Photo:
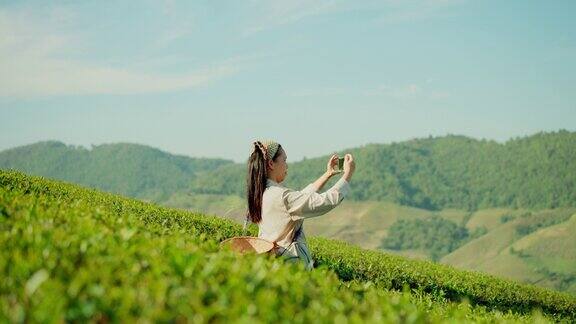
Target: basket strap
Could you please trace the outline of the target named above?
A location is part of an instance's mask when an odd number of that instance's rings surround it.
[[[243,236],[247,235],[246,234],[248,224],[249,220],[249,217],[247,213],[244,223],[243,230]]]
[[[243,236],[246,236],[247,228],[249,221],[250,223],[249,216],[247,213],[244,223],[243,228]],[[276,241],[275,241],[271,243],[273,243],[273,250],[277,250],[276,249],[281,246],[279,245],[278,245]]]

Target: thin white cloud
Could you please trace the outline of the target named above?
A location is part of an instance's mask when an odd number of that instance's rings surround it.
[[[192,20],[186,21],[180,21],[176,23],[172,23],[167,29],[163,31],[156,43],[157,46],[162,47],[173,42],[184,38],[190,35],[194,30]]]
[[[196,20],[193,12],[186,12],[184,16],[179,16],[173,0],[164,0],[161,4],[161,10],[169,25],[160,35],[160,36],[156,41],[156,45],[160,47],[165,46],[175,41],[180,40],[192,34],[196,26]]]
[[[429,88],[418,84],[414,83],[400,86],[390,86],[385,84],[363,91],[364,95],[371,96],[384,96],[403,100],[415,98],[421,98],[435,100],[440,100],[445,99],[451,96],[450,92],[446,91],[441,91]],[[426,79],[425,84],[431,84],[431,79]]]
[[[288,1],[280,0],[255,0],[251,2],[250,10],[253,17],[255,17],[255,21],[251,22],[242,32],[242,36],[248,36],[261,31],[282,25],[294,23],[310,16],[315,16],[338,10],[337,5],[339,3],[335,0],[292,0]]]
[[[364,90],[364,94],[368,96],[386,96],[396,98],[407,98],[414,97],[418,96],[422,94],[422,88],[416,84],[410,84],[402,86],[398,86],[394,87],[385,84],[377,87],[373,89]]]
[[[384,84],[370,88],[360,90],[340,87],[326,87],[302,89],[286,92],[287,95],[295,97],[325,97],[346,95],[355,96],[373,96],[384,97],[402,100],[407,100],[417,98],[421,98],[433,100],[440,100],[448,98],[452,95],[447,91],[441,91],[422,86],[415,83],[405,85],[393,86]]]
[[[204,67],[192,73],[172,74],[161,74],[127,68],[121,68],[65,58],[76,51],[75,35],[65,31],[65,23],[74,18],[74,13],[68,10],[52,9],[47,17],[41,17],[28,11],[0,10],[0,72],[0,97],[25,97],[96,94],[134,94],[180,90],[198,87],[237,72],[240,68],[231,61]]]
[[[299,97],[317,97],[330,96],[347,94],[351,91],[344,88],[332,87],[324,87],[326,88],[306,89],[301,89],[287,92],[288,96]]]
[[[383,0],[350,2],[339,0],[293,0],[289,1],[279,0],[253,0],[250,5],[251,21],[242,32],[242,36],[249,36],[258,32],[284,25],[292,24],[309,17],[355,10],[377,12],[382,15],[372,23],[400,23],[417,21],[447,15],[446,10],[463,4],[468,0]]]
[[[408,23],[446,16],[450,14],[447,10],[464,4],[467,0],[415,0],[413,1],[394,1],[390,2],[391,5],[385,9],[380,17],[374,21],[375,23],[392,24]]]

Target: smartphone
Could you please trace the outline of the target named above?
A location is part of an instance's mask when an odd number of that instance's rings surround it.
[[[342,157],[338,159],[338,171],[343,172],[343,170],[344,158]]]

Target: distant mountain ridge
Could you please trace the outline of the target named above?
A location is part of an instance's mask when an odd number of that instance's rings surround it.
[[[341,156],[346,153],[351,153],[355,156],[356,172],[352,180],[352,191],[347,199],[359,201],[369,200],[394,202],[402,205],[434,210],[453,208],[472,210],[496,207],[506,207],[540,209],[576,206],[576,132],[560,131],[547,133],[541,132],[530,136],[512,139],[502,144],[493,141],[472,139],[464,136],[452,135],[441,137],[430,137],[389,144],[370,144],[337,152]],[[224,165],[214,172],[197,177],[192,183],[191,192],[207,194],[232,194],[245,197],[246,164]],[[325,169],[329,155],[290,164],[288,176],[285,182],[286,187],[301,188],[315,180]],[[337,178],[333,178],[326,186],[330,186]]]
[[[348,200],[363,201],[390,201],[398,204],[432,210],[451,208],[471,210],[498,207],[541,209],[563,207],[576,207],[576,132],[562,130],[555,132],[541,132],[530,136],[514,138],[502,144],[489,140],[479,140],[457,135],[423,138],[388,144],[370,144],[337,152],[341,155],[348,153],[354,154],[357,168]],[[66,180],[133,197],[161,202],[174,193],[181,191],[197,194],[234,195],[245,198],[246,164],[222,159],[200,159],[173,155],[147,146],[134,144],[107,144],[96,146],[91,150],[69,146],[59,142],[50,141],[14,148],[0,152],[0,168],[14,168],[28,173]],[[301,188],[313,181],[324,172],[328,155],[291,163],[285,186]],[[298,148],[287,148],[288,153]],[[336,181],[336,176],[325,187]]]
[[[73,182],[107,191],[142,199],[159,201],[164,200],[177,191],[186,190],[193,179],[199,175],[234,162],[230,160],[202,158],[195,158],[179,155],[175,155],[144,145],[125,143],[94,145],[91,150],[80,146],[67,145],[57,141],[44,141],[33,144],[14,148],[0,152],[0,168],[7,169],[14,168],[31,174],[44,176]]]

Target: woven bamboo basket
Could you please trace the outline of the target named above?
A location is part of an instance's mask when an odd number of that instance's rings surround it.
[[[241,236],[239,237],[233,237],[225,240],[220,243],[221,246],[229,246],[232,250],[242,253],[240,254],[251,253],[262,254],[267,253],[269,254],[274,253],[274,249],[277,245],[274,243],[257,237],[245,236]]]

